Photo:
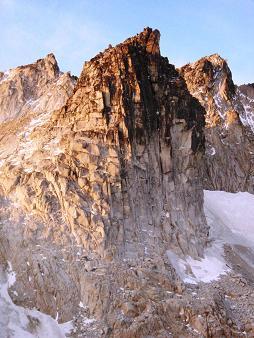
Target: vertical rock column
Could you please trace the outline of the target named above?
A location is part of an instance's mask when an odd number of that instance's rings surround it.
[[[61,116],[70,119],[76,133],[86,139],[88,152],[83,162],[89,163],[86,183],[91,187],[90,197],[99,211],[97,216],[103,224],[103,249],[106,255],[113,252],[132,257],[157,252],[163,253],[166,248],[173,248],[180,252],[194,255],[201,254],[207,235],[207,229],[203,211],[203,197],[200,174],[200,166],[203,154],[204,142],[202,129],[204,125],[204,111],[197,101],[189,93],[182,78],[166,58],[161,57],[159,47],[160,32],[147,28],[140,34],[113,48],[108,49],[98,55],[85,65],[75,92]],[[91,228],[96,232],[96,218],[92,216]],[[91,165],[93,156],[97,156],[96,165]]]

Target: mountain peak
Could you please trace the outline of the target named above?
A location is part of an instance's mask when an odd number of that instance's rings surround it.
[[[221,57],[218,53],[214,53],[216,54],[212,54],[203,58],[204,59],[206,59],[215,65],[220,65],[225,63],[226,61],[225,59]]]
[[[115,47],[110,46],[102,53],[103,52],[98,53],[95,57],[90,60],[92,62],[99,59],[102,55],[107,56],[109,52],[114,54],[116,50],[128,52],[128,49],[136,49],[137,52],[145,51],[150,54],[153,55],[160,55],[160,49],[159,45],[160,41],[160,33],[158,29],[153,30],[152,28],[148,27],[143,29],[143,31],[139,33],[134,36],[127,39],[121,43],[116,45]]]
[[[234,122],[238,120],[238,115],[236,112],[236,108],[233,104],[233,99],[236,93],[236,88],[233,81],[231,72],[226,60],[222,58],[219,54],[212,54],[212,55],[204,57],[193,63],[184,66],[179,70],[185,79],[189,90],[193,96],[197,98],[207,111],[206,119],[207,125],[212,126],[225,122],[226,124]]]
[[[115,46],[115,47],[119,47],[125,45],[134,45],[142,47],[147,49],[148,52],[155,52],[155,50],[150,49],[151,45],[151,44],[156,46],[159,47],[160,37],[160,33],[158,29],[153,29],[149,27],[147,27],[143,29],[143,31],[125,40],[121,43]]]
[[[182,67],[180,68],[182,69],[186,68],[199,69],[203,71],[214,70],[215,72],[215,68],[217,71],[218,69],[227,68],[230,73],[230,71],[227,62],[227,60],[226,60],[217,53],[212,54],[207,56],[205,56],[192,63],[189,63],[185,65]]]
[[[46,55],[44,59],[44,60],[49,62],[53,64],[57,64],[57,61],[54,54],[52,53],[50,53]]]
[[[56,76],[60,73],[60,70],[56,59],[54,54],[52,53],[48,53],[44,58],[40,59],[37,60],[34,64],[28,65],[26,66],[34,66],[42,70],[45,70],[48,74],[52,78]]]
[[[10,120],[21,115],[25,115],[31,111],[50,111],[62,107],[72,92],[76,81],[77,80],[68,73],[63,74],[58,67],[57,60],[52,52],[44,57],[30,64],[19,66],[6,72],[0,72],[0,122]]]
[[[160,50],[159,46],[160,40],[160,33],[158,29],[153,30],[152,28],[148,27],[146,27],[142,32],[133,37],[129,38],[123,42],[123,44],[132,45],[139,45],[143,47],[145,47],[147,52],[153,54],[160,54]]]

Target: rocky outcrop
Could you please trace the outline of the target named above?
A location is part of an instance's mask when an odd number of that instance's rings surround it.
[[[169,237],[169,242],[186,249],[194,254],[190,239],[194,239],[192,233],[187,234],[185,229],[194,229],[192,224],[200,229],[203,227],[202,213],[197,223],[197,206],[191,197],[193,186],[191,180],[197,178],[199,167],[195,164],[202,157],[203,141],[202,131],[203,121],[203,112],[198,104],[188,93],[184,83],[175,70],[159,53],[159,32],[148,30],[113,49],[109,49],[86,64],[78,82],[75,92],[67,107],[55,118],[59,126],[66,125],[66,118],[73,127],[73,134],[69,147],[83,168],[89,163],[85,180],[81,183],[81,187],[89,185],[92,204],[87,206],[90,211],[93,204],[95,210],[101,210],[100,214],[105,214],[105,218],[100,218],[105,236],[105,247],[112,247],[120,234],[120,240],[127,248],[123,249],[125,254],[137,251],[132,249],[132,244],[141,240],[139,232],[142,228],[161,229],[155,236],[160,241]],[[194,205],[193,216],[187,211],[190,204]],[[73,230],[80,222],[77,215],[77,221],[73,221]],[[101,209],[101,200],[106,202],[105,209]],[[98,185],[102,185],[102,195],[98,193]],[[133,223],[138,231],[133,234]],[[185,207],[176,204],[184,201]],[[199,195],[197,199],[202,201],[202,194]],[[90,169],[90,161],[95,163]],[[181,156],[181,161],[174,160]],[[90,222],[97,229],[96,223]],[[194,171],[186,171],[190,167]],[[142,241],[146,235],[142,234]],[[200,247],[193,243],[195,248]],[[86,195],[83,200],[88,200]],[[92,187],[96,184],[96,190]]]
[[[24,66],[17,67],[6,72],[0,72],[0,122],[7,121],[22,115],[23,116],[32,112],[39,113],[51,112],[62,107],[71,95],[76,81],[76,78],[69,73],[64,73],[60,72],[57,62],[53,54],[49,54],[43,59],[38,59],[35,63]]]
[[[246,85],[242,85],[238,87],[239,97],[240,95],[240,100],[244,108],[244,113],[241,117],[241,120],[244,125],[251,128],[252,132],[254,132],[254,84],[248,84]]]
[[[62,73],[59,69],[54,54],[50,54],[43,59],[39,60],[32,64],[16,68],[4,73],[0,73],[0,122],[1,138],[0,163],[1,179],[4,183],[0,189],[1,200],[0,205],[1,210],[0,225],[0,261],[5,267],[7,260],[14,262],[16,271],[19,278],[16,284],[16,293],[11,295],[16,303],[38,308],[55,315],[57,313],[56,302],[54,298],[54,290],[57,285],[67,292],[68,281],[70,277],[66,272],[66,267],[64,261],[56,262],[57,255],[53,255],[54,249],[53,237],[48,243],[43,239],[49,236],[45,233],[50,230],[50,224],[47,230],[43,224],[43,209],[46,205],[46,200],[50,197],[50,192],[43,197],[40,203],[41,217],[39,221],[33,218],[26,207],[30,203],[30,212],[35,198],[31,195],[29,200],[30,187],[27,186],[28,190],[25,189],[26,181],[33,180],[33,176],[29,177],[31,170],[21,164],[33,156],[35,164],[38,160],[38,153],[44,151],[30,137],[31,133],[48,121],[53,110],[62,107],[73,93],[76,82],[76,78],[67,73]],[[49,273],[51,264],[55,265],[55,274],[49,275],[43,272],[42,267]],[[66,297],[66,302],[77,295],[76,287]],[[26,179],[22,184],[23,188],[17,186],[18,180]],[[41,260],[46,259],[44,252],[48,252],[48,261],[43,264]],[[39,137],[44,138],[47,131],[45,130]],[[58,235],[60,239],[61,230],[57,230]],[[71,302],[67,307],[73,308]],[[37,155],[33,153],[38,149]],[[21,175],[25,172],[28,176]],[[43,278],[44,274],[48,277]]]
[[[252,100],[249,94],[251,90],[247,91],[247,88],[234,86],[231,73],[226,61],[216,54],[207,57],[205,57],[192,64],[189,64],[181,68],[180,71],[186,81],[189,90],[192,95],[197,98],[206,111],[206,127],[205,131],[206,147],[204,185],[206,189],[222,190],[234,192],[237,191],[254,191],[254,151],[252,118],[254,117],[254,110],[250,105]]]
[[[6,155],[2,165],[2,170],[5,174],[2,184],[4,190],[10,194],[13,189],[21,188],[23,179],[32,176],[31,185],[36,181],[34,174],[42,173],[48,183],[41,177],[29,194],[22,191],[22,202],[28,211],[40,212],[40,202],[34,197],[52,190],[51,198],[55,200],[55,208],[51,211],[53,203],[51,199],[41,208],[44,216],[54,215],[61,212],[75,235],[80,228],[98,231],[94,238],[85,239],[86,235],[78,236],[83,238],[83,245],[96,251],[103,242],[103,250],[109,245],[104,240],[111,242],[111,222],[116,222],[113,228],[117,230],[113,236],[123,235],[123,228],[127,229],[139,224],[150,225],[154,228],[161,227],[169,237],[169,243],[176,242],[176,247],[182,246],[182,251],[189,251],[196,255],[197,243],[190,244],[198,236],[191,234],[203,227],[203,216],[197,221],[198,205],[202,198],[201,189],[196,191],[196,196],[192,199],[193,179],[198,184],[198,164],[204,145],[202,132],[203,122],[203,112],[196,100],[189,95],[184,83],[174,68],[159,53],[159,33],[148,29],[144,33],[100,54],[85,65],[74,94],[63,109],[49,117],[47,112],[28,122],[23,115],[15,126],[15,121],[4,124],[3,131],[12,126],[16,131],[19,146],[8,154],[7,135],[2,140]],[[194,205],[193,214],[189,214],[189,204]],[[73,188],[69,188],[69,178],[75,184]],[[200,244],[205,240],[201,230]],[[21,176],[18,183],[16,178],[19,171]],[[12,171],[15,178],[12,185],[11,179]],[[23,188],[28,189],[29,184],[27,181]],[[49,189],[48,184],[52,184],[55,188]],[[6,185],[6,175],[10,177]],[[14,195],[19,200],[17,190]],[[118,210],[116,217],[113,210]]]
[[[236,121],[238,116],[234,114],[235,106],[233,100],[235,93],[235,89],[230,70],[225,60],[218,55],[216,54],[206,57],[205,57],[192,64],[188,64],[180,69],[186,81],[189,90],[193,96],[197,98],[206,110],[206,127],[213,127],[221,123],[228,125]]]

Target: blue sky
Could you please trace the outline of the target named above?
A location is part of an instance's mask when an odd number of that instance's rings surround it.
[[[169,58],[170,62],[178,66],[194,61],[203,56],[218,53],[228,61],[233,74],[233,78],[236,83],[254,82],[254,0],[127,0],[69,0],[0,0],[0,70],[5,70],[23,64],[30,63],[44,56],[50,52],[54,53],[62,70],[69,70],[76,75],[80,73],[84,61],[88,60],[110,44],[114,45],[129,37],[143,30],[147,26],[160,29],[161,35],[161,53]]]

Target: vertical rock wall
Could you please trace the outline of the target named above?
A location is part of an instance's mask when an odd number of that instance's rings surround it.
[[[57,122],[59,126],[67,119],[72,123],[76,138],[84,138],[83,147],[85,155],[77,154],[83,166],[88,170],[87,181],[91,188],[91,197],[94,201],[94,208],[99,210],[105,236],[105,248],[111,250],[115,245],[128,255],[137,254],[147,246],[153,250],[165,242],[167,246],[173,246],[184,253],[201,254],[207,231],[202,210],[202,189],[199,169],[204,145],[202,128],[204,124],[204,113],[197,101],[190,96],[184,82],[172,65],[168,64],[167,59],[160,56],[159,47],[159,32],[146,29],[143,33],[101,53],[86,64],[81,75],[74,95],[62,114],[62,120]],[[71,145],[74,152],[82,145],[78,142]],[[98,225],[91,219],[95,232]],[[154,233],[151,237],[148,232]]]
[[[113,48],[109,48],[86,63],[74,91],[64,107],[54,112],[31,117],[19,116],[2,124],[0,182],[2,199],[1,256],[4,261],[10,260],[17,275],[16,290],[25,295],[16,299],[23,305],[35,305],[43,311],[59,317],[61,321],[71,319],[80,299],[96,319],[102,320],[108,329],[122,334],[126,331],[126,337],[133,337],[163,329],[163,321],[168,319],[163,304],[167,290],[182,290],[181,284],[166,256],[166,250],[170,249],[181,255],[201,256],[206,243],[208,230],[203,212],[203,193],[201,170],[204,148],[204,110],[196,99],[189,94],[185,82],[166,58],[161,57],[159,47],[160,32],[147,28],[140,34]],[[10,130],[15,140],[14,144],[10,142]],[[121,320],[123,312],[128,320]],[[162,310],[163,316],[157,315]]]

